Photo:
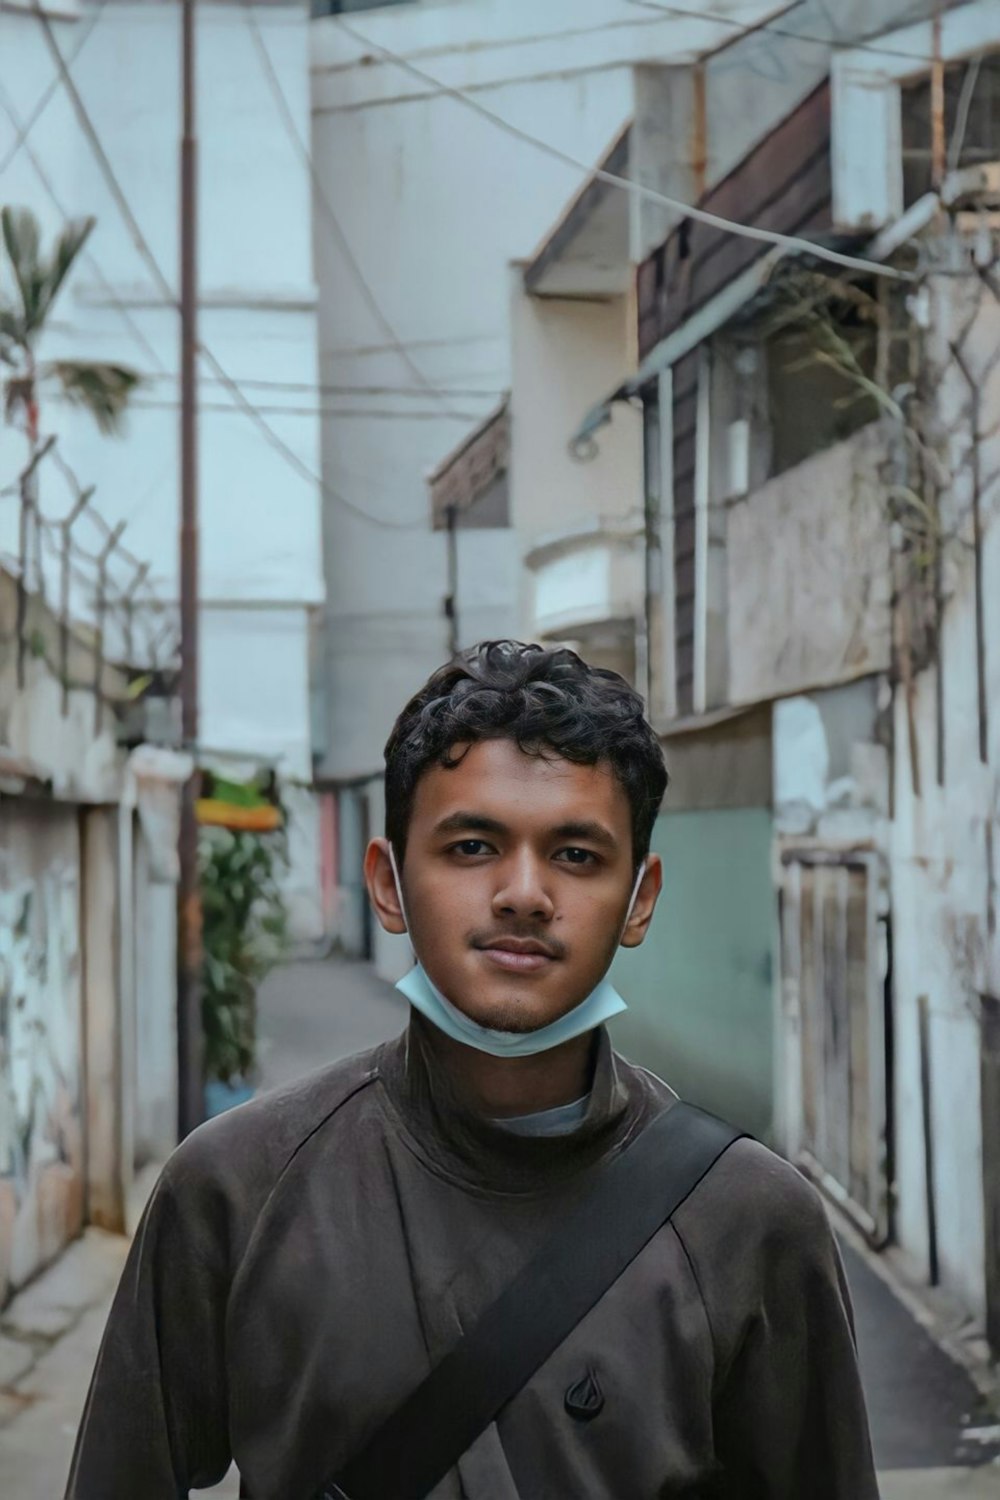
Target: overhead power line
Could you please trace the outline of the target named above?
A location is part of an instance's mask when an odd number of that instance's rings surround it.
[[[374,319],[419,386],[447,409],[447,398],[432,383],[413,359],[398,333],[385,314],[349,242],[330,200],[308,145],[302,138],[263,35],[251,0],[243,0],[243,10],[264,75],[285,129],[310,178],[317,202],[337,245]],[[447,410],[448,415],[466,415]]]
[[[0,177],[6,171],[24,145],[30,133],[61,85],[61,78],[57,71],[22,124],[15,126],[15,138],[0,161]],[[67,67],[71,69],[92,35],[109,0],[97,0],[95,11],[84,27],[75,47],[67,60]]]
[[[858,41],[830,36],[824,37],[798,31],[769,20],[750,23],[740,21],[733,17],[664,3],[660,0],[626,0],[626,3],[648,11],[659,12],[666,16],[701,20],[729,28],[737,34],[724,46],[728,48],[746,37],[765,35],[835,50],[859,51],[884,57],[893,57],[921,64],[932,64],[933,57],[885,46],[867,39]],[[789,13],[802,7],[806,0],[797,0],[777,18],[781,23]]]
[[[134,339],[140,345],[156,367],[159,373],[167,373],[162,359],[124,303],[120,300],[96,258],[90,251],[84,249],[84,261],[103,289],[110,303],[123,320]],[[57,193],[49,176],[27,138],[28,131],[18,131],[22,136],[22,143],[34,172],[50,201],[65,221],[71,217]],[[17,130],[18,116],[3,85],[0,80],[0,107]]]
[[[423,392],[414,390],[412,386],[374,385],[358,385],[342,383],[264,379],[252,377],[239,377],[237,382],[247,389],[252,389],[296,392],[305,394],[330,395],[339,397],[382,396],[405,398],[422,398]],[[496,403],[506,392],[506,387],[496,386],[487,388],[486,387],[436,387],[442,394],[469,399],[488,399]]]
[[[390,49],[365,36],[340,16],[336,16],[337,25],[361,45],[423,82],[433,86],[510,136],[587,176],[617,187],[633,196],[653,202],[685,217],[745,238],[799,252],[850,269],[898,280],[910,280],[909,274],[880,263],[842,253],[812,241],[732,220],[698,206],[690,205],[647,186],[586,162],[523,129],[487,107],[460,88],[444,83]]]
[[[480,414],[471,412],[442,412],[437,410],[411,409],[407,410],[367,407],[338,407],[319,405],[303,405],[281,404],[265,405],[254,403],[260,416],[335,417],[346,419],[376,419],[400,421],[440,421],[448,419],[474,424],[481,420]],[[178,408],[179,400],[166,398],[144,398],[140,396],[129,401],[129,410],[173,410]],[[221,413],[235,413],[237,408],[222,401],[199,401],[199,409]]]
[[[32,0],[32,10],[43,32],[49,50],[97,164],[136,249],[145,264],[165,301],[178,309],[177,298],[138,222],[106,152],[84,102],[69,71],[58,41],[40,0]],[[313,471],[271,426],[225,369],[210,348],[202,342],[199,346],[199,352],[271,448],[282,456],[287,464],[324,494],[368,523],[386,530],[426,529],[426,520],[405,522],[376,517],[333,489]]]
[[[247,391],[286,392],[320,397],[327,396],[343,399],[366,397],[387,397],[395,399],[424,399],[425,392],[415,389],[412,385],[356,384],[315,381],[303,381],[263,378],[239,375],[231,377]],[[490,387],[437,387],[443,394],[471,400],[488,400],[494,404],[507,394],[507,387],[498,385]],[[167,370],[153,372],[137,371],[147,384],[155,382],[176,382],[176,374]],[[463,413],[463,417],[478,421],[484,413]]]

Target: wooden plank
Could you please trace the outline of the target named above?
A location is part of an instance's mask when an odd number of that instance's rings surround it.
[[[824,871],[823,914],[823,951],[824,973],[823,1002],[823,1047],[824,1105],[822,1165],[847,1193],[849,1186],[849,1109],[848,1026],[845,973],[847,869],[826,867]]]
[[[876,960],[876,955],[869,952],[867,872],[855,867],[849,873],[850,883],[847,902],[846,963],[847,1007],[849,1030],[850,1177],[847,1186],[853,1199],[877,1221],[879,1205],[871,1201],[876,1164],[871,1161],[871,1077],[869,997],[873,990],[869,968]]]
[[[689,555],[693,557],[695,550],[695,541],[696,523],[693,510],[675,518],[674,539],[674,548],[675,560]]]
[[[692,265],[688,300],[689,310],[698,308],[765,254],[770,246],[734,235],[717,232],[703,254]],[[761,227],[773,228],[783,233],[800,233],[805,226],[811,224],[818,228],[829,228],[832,194],[828,154],[816,159],[812,167],[787,185],[781,196],[782,213],[776,223],[764,223]],[[671,308],[667,323],[677,311]]]
[[[693,262],[684,297],[671,298],[660,324],[662,338],[671,333],[733,280],[765,255],[770,246],[733,235],[717,234],[705,254]],[[787,190],[788,203],[796,212],[790,211],[786,222],[779,226],[781,232],[799,234],[820,231],[830,227],[832,202],[828,171],[797,179]]]
[[[693,386],[684,391],[681,397],[674,402],[673,409],[673,421],[675,440],[682,434],[692,430],[695,426],[697,403],[697,388]]]
[[[986,1290],[986,1321],[988,1342],[994,1358],[1000,1359],[1000,998],[984,994],[982,1001],[981,1101],[985,1226]]]
[[[700,201],[700,206],[731,220],[785,233],[802,233],[807,219],[813,229],[831,227],[830,176],[830,89],[826,80]],[[710,275],[707,266],[735,241],[731,231],[686,219],[638,268],[640,353],[643,357],[716,291],[765,252],[765,245],[739,238],[723,273],[721,261]],[[819,192],[824,180],[828,191]]]
[[[801,219],[801,209],[796,205],[795,190],[804,182],[825,183],[829,197],[832,180],[828,137],[816,141],[808,156],[794,164],[785,161],[776,169],[775,164],[762,158],[748,160],[744,174],[751,180],[740,213],[725,213],[738,222],[785,233]],[[688,259],[697,267],[717,253],[719,247],[734,238],[731,230],[700,222],[693,226],[689,236]],[[746,244],[752,249],[755,243],[747,239]]]
[[[801,1069],[802,1129],[801,1146],[813,1155],[817,1154],[818,1121],[817,1116],[817,1062],[819,1050],[817,1031],[818,1008],[817,985],[818,968],[814,898],[816,870],[803,864],[801,871],[800,944],[801,966],[798,978],[801,1000]]]
[[[676,597],[679,615],[682,608],[686,606],[690,616],[694,598],[694,577],[693,556],[683,556],[677,560],[676,573],[677,584]]]
[[[695,350],[678,361],[673,368],[673,397],[675,411],[680,410],[688,400],[696,396],[698,381],[698,363]]]
[[[809,160],[821,143],[830,141],[830,83],[826,79],[768,135],[753,148],[704,198],[703,206],[722,216],[747,222],[750,215],[765,206],[776,182],[781,182],[796,174],[803,163]]]
[[[696,437],[693,429],[679,441],[675,441],[673,448],[674,506],[675,515],[682,508],[678,502],[678,493],[693,477],[695,470],[696,446]]]

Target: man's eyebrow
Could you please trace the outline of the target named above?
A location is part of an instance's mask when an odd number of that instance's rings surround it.
[[[618,848],[618,841],[606,827],[597,821],[586,820],[584,821],[574,821],[563,823],[552,831],[556,837],[567,839],[578,839],[597,844],[614,851]]]
[[[459,810],[446,816],[435,825],[434,833],[439,835],[463,831],[487,832],[501,835],[509,832],[508,826],[498,820],[479,813]]]

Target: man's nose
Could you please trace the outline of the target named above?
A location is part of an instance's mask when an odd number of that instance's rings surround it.
[[[501,881],[493,899],[493,914],[500,916],[532,917],[537,920],[552,920],[554,907],[548,888],[549,862],[537,858],[529,850],[506,859],[501,868]]]

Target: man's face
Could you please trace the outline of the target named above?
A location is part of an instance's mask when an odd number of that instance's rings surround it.
[[[418,780],[409,828],[402,880],[412,945],[433,982],[448,999],[479,1024],[507,1031],[533,1031],[554,1021],[578,1005],[606,973],[619,942],[634,881],[630,810],[627,796],[608,764],[578,765],[557,757],[527,754],[503,738],[452,749],[460,763],[450,768],[432,766]],[[660,886],[659,860],[652,856],[625,941],[641,942]],[[383,920],[385,843],[379,839],[369,852],[369,884]]]

